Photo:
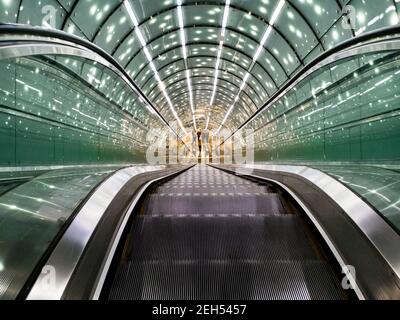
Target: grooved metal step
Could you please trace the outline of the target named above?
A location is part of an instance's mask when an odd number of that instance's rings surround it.
[[[110,295],[110,299],[181,300],[212,300],[216,299],[227,300],[243,300],[258,299],[275,300],[342,299],[341,293],[335,285],[329,267],[322,261],[238,261],[234,263],[225,260],[205,261],[188,261],[156,261],[132,262],[121,265],[116,275],[113,290]]]
[[[169,218],[163,217],[140,217],[135,220],[129,245],[129,259],[133,261],[149,261],[194,260],[229,260],[233,262],[237,260],[296,260],[300,259],[307,260],[315,259],[315,254],[309,244],[301,224],[299,217],[293,215],[275,216],[267,216],[253,217],[201,217],[195,218],[188,216],[180,218],[174,217]]]
[[[279,197],[277,194],[271,194],[231,193],[199,193],[160,194],[154,194],[150,195],[149,202],[147,210],[148,214],[198,214],[202,215],[207,214],[214,214],[255,213],[253,214],[268,212],[272,214],[284,214],[285,212]]]
[[[196,183],[192,184],[185,184],[181,183],[183,184],[162,185],[157,188],[154,193],[162,193],[167,194],[174,193],[172,194],[187,193],[224,193],[228,192],[235,193],[250,193],[248,192],[257,193],[274,193],[271,187],[263,185],[253,185],[249,186],[248,184],[227,184],[221,183],[199,184]]]

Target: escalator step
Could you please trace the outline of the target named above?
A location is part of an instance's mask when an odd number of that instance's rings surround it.
[[[185,299],[192,300],[212,300],[216,299],[229,300],[241,300],[260,299],[275,300],[342,299],[341,293],[336,285],[328,265],[319,261],[295,261],[239,262],[233,264],[229,261],[221,261],[201,262],[195,261],[173,262],[162,262],[158,261],[121,264],[116,276],[114,285],[110,295],[110,299],[128,299],[163,300],[168,299],[181,300]]]
[[[170,214],[228,214],[241,213],[252,214],[269,212],[272,214],[284,214],[285,212],[278,194],[253,194],[249,193],[237,194],[227,192],[223,194],[201,193],[182,193],[178,194],[154,194],[150,195],[147,211],[148,214],[159,214],[163,215]]]
[[[157,187],[154,193],[163,194],[161,193],[167,194],[174,193],[172,194],[187,193],[224,193],[231,192],[236,194],[245,193],[273,193],[273,189],[267,185],[260,185],[256,184],[252,185],[242,184],[235,183],[235,184],[228,185],[221,183],[211,183],[209,184],[182,184],[166,185],[162,185]]]
[[[131,236],[129,251],[129,259],[134,261],[153,260],[181,260],[204,259],[255,260],[280,260],[315,259],[315,253],[311,247],[302,227],[299,217],[293,215],[275,216],[264,216],[242,217],[238,216],[224,217],[207,217],[201,216],[197,218],[190,216],[180,218],[152,217],[138,217],[135,221]]]

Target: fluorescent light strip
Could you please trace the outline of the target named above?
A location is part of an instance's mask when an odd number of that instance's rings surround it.
[[[124,3],[126,9],[130,18],[133,23],[135,28],[139,25],[138,20],[137,20],[132,8],[128,0],[125,0]]]
[[[229,12],[230,0],[226,0],[225,3],[225,7],[224,11],[222,24],[221,29],[221,34],[217,57],[217,60],[215,66],[215,77],[212,95],[210,101],[210,106],[212,106],[214,102],[217,87],[219,72],[219,67],[222,54],[223,47],[225,34],[226,32],[226,27],[229,15]]]
[[[183,132],[187,135],[187,132],[183,126],[181,121],[165,89],[165,86],[162,81],[152,60],[153,60],[149,51],[144,37],[141,31],[140,32],[139,24],[133,9],[129,1],[130,0],[124,0],[124,5],[129,16],[134,26],[136,35],[140,42],[145,56],[149,63],[150,68],[153,72],[155,78],[159,85],[159,87],[163,94],[166,99],[172,113],[178,122]],[[182,0],[178,0],[178,2],[180,1]]]
[[[180,36],[182,48],[182,52],[184,60],[187,60],[187,54],[186,43],[186,39],[184,30],[183,13],[181,5],[178,4],[178,9],[177,7],[178,13],[178,18],[180,29]]]
[[[221,33],[222,39],[225,35],[226,27],[228,19],[229,13],[230,0],[226,0],[225,3],[224,16],[223,14],[222,29]]]
[[[278,18],[284,6],[286,1],[284,0],[280,0],[280,1],[273,14],[271,18],[270,25],[273,26]]]
[[[187,86],[188,84],[189,92],[190,105],[191,109],[193,115],[195,111],[194,109],[193,98],[193,94],[191,88],[191,83],[190,74],[189,70],[186,70]]]
[[[265,32],[258,48],[255,55],[254,54],[253,60],[254,62],[258,60],[259,56],[261,53],[267,40],[269,37],[272,31],[272,27],[270,24],[267,28],[266,32]]]
[[[28,89],[30,89],[38,93],[39,96],[42,96],[42,91],[18,79],[16,79],[16,82],[23,85]]]
[[[135,32],[142,46],[142,47],[146,47],[146,42],[143,36],[143,35],[140,30],[139,27],[135,27]]]
[[[210,102],[210,106],[212,106],[214,102],[217,87],[219,72],[219,67],[222,53],[223,47],[223,40],[221,40],[219,46],[218,52],[217,54],[217,58],[215,66],[214,78],[213,89]]]
[[[264,47],[264,46],[273,30],[273,26],[277,20],[287,0],[280,0],[272,15],[271,19],[267,28],[262,38],[254,56],[253,61],[241,84],[240,89],[236,97],[234,102],[229,109],[217,132],[217,133],[221,130],[227,119],[229,115],[232,111],[236,102],[239,100],[240,95],[246,84],[250,76],[250,72],[258,59]]]
[[[189,101],[192,114],[193,124],[196,131],[197,129],[195,117],[195,112],[194,105],[192,88],[191,83],[190,72],[187,67],[187,55],[186,40],[184,28],[184,20],[182,6],[182,0],[178,0],[177,3],[178,6],[177,9],[178,20],[180,29],[180,37],[182,49],[182,54],[184,61],[186,72],[187,83],[189,94]]]
[[[151,64],[152,61],[152,57],[146,46],[143,46],[143,50],[145,55],[147,59]]]
[[[226,121],[229,115],[232,111],[235,105],[235,103],[233,103],[229,109],[222,122],[220,126],[217,131],[217,134],[222,128],[222,127]]]
[[[261,52],[273,29],[273,25],[274,25],[285,3],[285,0],[280,0],[280,1],[271,18],[269,25],[266,30],[261,40],[258,48],[253,58],[253,61],[257,61]]]
[[[211,113],[209,111],[206,124],[205,130],[209,130],[208,129],[210,118]]]
[[[159,76],[155,66],[153,62],[152,61],[149,63],[150,68],[153,72],[153,73],[158,75],[156,76]]]
[[[217,88],[219,73],[219,67],[221,59],[224,41],[225,36],[226,32],[226,27],[229,15],[230,0],[226,0],[225,2],[225,6],[223,16],[221,28],[221,35],[220,40],[215,67],[214,81],[213,85],[213,89],[210,101],[210,106],[213,106],[217,89]],[[209,121],[211,114],[209,113],[207,120],[206,130],[207,130]]]
[[[251,73],[247,72],[242,82],[239,92],[238,97],[240,93],[244,88],[246,84],[246,83],[248,80],[250,76],[250,74]]]

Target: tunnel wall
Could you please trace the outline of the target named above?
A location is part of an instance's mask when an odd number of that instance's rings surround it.
[[[117,76],[98,64],[69,57],[38,57],[10,59],[0,61],[0,166],[26,166],[119,163],[145,163],[146,133],[155,120],[145,112],[146,108],[138,101],[136,96],[119,80]]]
[[[383,52],[378,54],[366,54],[338,61],[319,70],[306,78],[290,90],[281,98],[271,105],[246,127],[254,130],[255,142],[255,161],[320,161],[398,163],[400,159],[400,70],[399,52]]]

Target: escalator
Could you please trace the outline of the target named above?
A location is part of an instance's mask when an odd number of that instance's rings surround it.
[[[160,300],[171,299],[196,299],[200,300],[219,299],[229,300],[272,299],[344,299],[348,298],[339,283],[336,272],[329,262],[325,251],[318,243],[313,231],[294,201],[282,190],[273,184],[245,179],[208,166],[197,165],[180,175],[155,187],[148,193],[134,219],[114,268],[114,272],[110,272],[107,286],[103,291],[103,297],[110,299]]]
[[[160,157],[153,166],[146,164],[148,133],[158,128],[174,129],[118,63],[96,46],[66,34],[53,31],[1,25],[0,67],[6,81],[2,85],[0,113],[2,135],[7,137],[0,184],[0,299],[214,299],[352,299],[400,299],[400,223],[398,161],[399,95],[393,91],[400,76],[398,28],[385,30],[349,41],[312,61],[267,100],[239,129],[254,129],[255,164],[229,164],[221,158],[218,166],[192,166],[192,159],[171,165],[162,157],[163,147],[153,153]],[[354,266],[355,274],[351,276],[353,290],[344,290],[341,285],[348,275],[340,273]],[[32,35],[28,42],[24,33]],[[251,166],[252,174],[245,173]]]

